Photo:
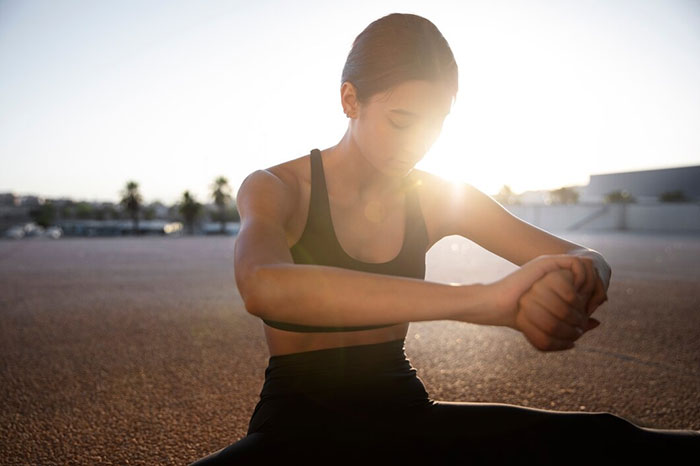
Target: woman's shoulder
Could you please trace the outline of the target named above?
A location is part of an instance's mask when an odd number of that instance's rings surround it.
[[[426,171],[414,169],[411,174],[413,178],[413,183],[417,190],[421,208],[429,226],[429,230],[433,230],[436,240],[447,235],[456,234],[460,231],[458,224],[467,216],[473,221],[473,214],[483,202],[482,198],[487,197],[472,185],[466,182],[455,182]]]
[[[413,185],[416,186],[422,198],[436,202],[444,201],[448,198],[457,198],[465,196],[479,190],[469,183],[452,181],[432,173],[414,168],[411,173]]]
[[[305,158],[308,165],[308,154],[297,158],[288,160],[275,165],[257,169],[246,176],[243,185],[248,181],[253,181],[260,184],[267,184],[276,185],[277,189],[281,189],[288,195],[297,194],[300,186],[307,182],[309,177],[308,167],[305,174],[303,167]]]
[[[272,166],[265,168],[265,170],[278,178],[283,183],[287,186],[287,188],[296,194],[301,186],[310,179],[310,171],[308,167],[309,163],[309,154],[292,159],[288,160]]]
[[[308,155],[282,162],[278,164],[255,170],[246,176],[241,185],[238,192],[238,198],[242,197],[241,201],[246,202],[244,198],[248,198],[256,204],[262,203],[266,204],[270,203],[277,204],[278,208],[284,211],[284,217],[288,218],[294,211],[305,185],[309,183],[310,173],[308,167],[304,172],[304,164],[308,165]]]
[[[413,169],[410,174],[410,184],[415,187],[418,193],[422,203],[432,203],[444,201],[446,196],[453,188],[455,184],[437,175],[429,172],[417,169]]]

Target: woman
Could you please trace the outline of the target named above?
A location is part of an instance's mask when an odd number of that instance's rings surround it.
[[[571,349],[579,337],[599,324],[590,314],[604,302],[612,270],[598,252],[549,234],[512,216],[495,201],[468,184],[456,190],[442,179],[413,168],[435,141],[457,93],[457,66],[449,46],[433,23],[415,14],[391,14],[371,23],[354,41],[341,78],[341,104],[350,124],[339,144],[248,175],[237,195],[242,224],[235,246],[235,277],[247,310],[263,320],[270,356],[262,391],[245,438],[192,464],[199,466],[227,464],[264,464],[280,461],[320,464],[392,463],[459,464],[526,462],[541,464],[597,460],[604,454],[626,460],[698,447],[700,432],[645,429],[609,413],[554,412],[508,405],[437,401],[431,399],[403,351],[409,322],[447,319],[478,324],[508,326],[519,331],[540,351]],[[463,235],[522,268],[493,284],[448,285],[424,281],[426,250],[447,235]]]

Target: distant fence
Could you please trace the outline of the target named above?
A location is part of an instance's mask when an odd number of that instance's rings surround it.
[[[547,230],[598,230],[607,231],[616,230],[700,233],[700,203],[666,203],[654,204],[616,203],[614,204],[586,204],[552,205],[525,204],[521,205],[504,205],[512,214],[534,225]]]

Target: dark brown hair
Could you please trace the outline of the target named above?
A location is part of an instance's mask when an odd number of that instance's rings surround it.
[[[357,90],[357,97],[360,102],[365,102],[374,94],[386,91],[405,81],[415,79],[443,83],[455,100],[458,88],[458,68],[449,44],[435,25],[428,19],[412,14],[393,13],[372,22],[357,36],[353,43],[342,72],[341,84],[347,81],[351,82]]]

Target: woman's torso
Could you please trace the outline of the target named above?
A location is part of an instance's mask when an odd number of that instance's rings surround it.
[[[406,196],[400,195],[390,199],[377,200],[384,204],[388,215],[377,223],[368,220],[363,206],[343,201],[333,194],[333,179],[325,168],[329,203],[333,229],[339,245],[346,254],[357,260],[370,263],[381,263],[390,261],[398,255],[404,242],[404,221],[408,213],[404,208]],[[405,338],[409,324],[403,323],[377,329],[341,332],[292,332],[264,325],[265,334],[271,356],[345,346],[379,343]],[[283,181],[289,188],[290,194],[294,196],[294,209],[284,227],[289,249],[297,243],[304,232],[310,208],[311,186],[311,172],[309,154],[266,169]],[[420,181],[416,189],[427,236],[424,253],[441,237],[435,196],[428,187],[435,181],[426,173],[414,169],[408,176]]]

